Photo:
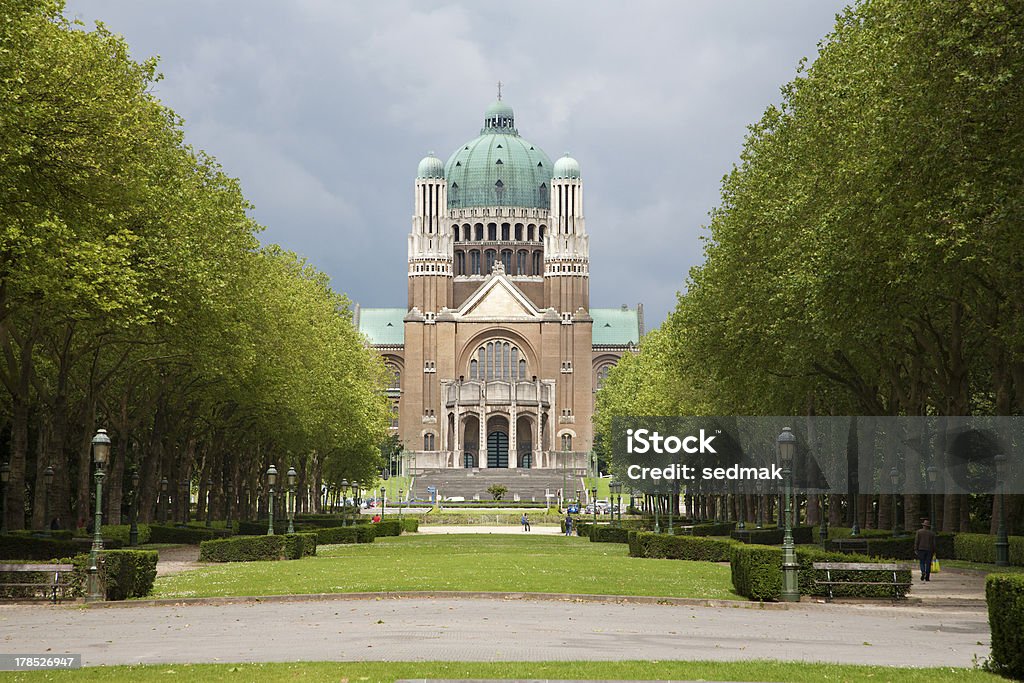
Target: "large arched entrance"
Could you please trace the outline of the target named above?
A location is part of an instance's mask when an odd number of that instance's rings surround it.
[[[496,416],[489,419],[487,423],[487,468],[507,468],[509,459],[509,435],[508,420],[500,416]]]
[[[463,437],[462,441],[463,453],[463,460],[462,465],[466,468],[471,468],[479,466],[479,418],[473,415],[468,415],[463,422]]]
[[[516,422],[516,428],[517,444],[516,446],[518,467],[526,469],[532,468],[533,462],[533,423],[531,419],[521,415]]]

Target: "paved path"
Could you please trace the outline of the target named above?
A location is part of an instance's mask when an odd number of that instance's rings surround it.
[[[83,653],[85,665],[149,663],[332,660],[440,660],[444,661],[678,659],[744,660],[758,658],[913,666],[970,666],[975,658],[989,655],[989,632],[985,613],[978,609],[803,604],[787,609],[766,609],[479,599],[374,599],[81,609],[72,606],[0,605],[0,651],[8,653]]]
[[[476,525],[451,525],[419,526],[419,533],[428,534],[515,534],[526,535],[527,533],[537,535],[557,535],[562,533],[558,525],[545,525],[531,524],[531,532],[524,532],[521,525],[488,526]]]

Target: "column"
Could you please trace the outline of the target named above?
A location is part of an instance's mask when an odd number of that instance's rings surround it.
[[[513,397],[513,402],[509,410],[509,468],[514,469],[518,467],[517,458],[517,431],[516,424],[517,412]],[[513,384],[512,390],[516,389]]]
[[[487,460],[486,422],[486,407],[482,403],[479,408],[479,443],[478,466],[486,469],[488,465]]]

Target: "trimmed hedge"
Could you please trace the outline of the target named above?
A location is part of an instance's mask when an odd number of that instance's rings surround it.
[[[574,530],[577,536],[584,537],[589,537],[594,524],[591,522],[585,522],[577,520],[574,520]],[[563,534],[564,532],[564,525],[563,527]]]
[[[909,561],[917,559],[914,549],[914,535],[894,538],[890,535],[886,537],[871,536],[863,539],[864,555],[872,557],[882,557]],[[954,534],[941,533],[936,535],[937,557],[941,559],[954,557]],[[827,545],[828,551],[851,554],[858,554],[855,550],[844,548],[842,542],[830,541]],[[849,543],[850,539],[837,539]]]
[[[70,540],[49,539],[40,537],[17,534],[8,534],[0,536],[0,560],[48,561],[57,558],[73,557],[82,551],[82,546],[77,542]]]
[[[124,546],[128,546],[130,542],[130,525],[103,525],[102,531],[106,543],[107,538],[113,539],[119,542]],[[138,544],[144,544],[150,542],[150,526],[147,524],[137,524],[138,530]]]
[[[415,518],[408,518],[404,517],[401,519],[402,531],[405,532],[418,532],[419,520]]]
[[[250,536],[225,539],[206,540],[201,543],[199,560],[204,562],[267,561],[297,559],[309,555],[315,555],[317,538],[315,533],[299,533],[293,534],[266,536]]]
[[[689,560],[715,562],[729,562],[734,541],[724,539],[692,536],[679,536],[646,532],[632,532],[627,539],[630,544],[630,555],[636,557]]]
[[[51,530],[47,535],[40,531],[28,530],[11,530],[7,532],[8,534],[27,537],[45,538],[55,540],[71,540],[74,535],[73,531],[68,529],[61,529],[59,530]],[[108,527],[104,527],[104,533]]]
[[[388,536],[400,536],[402,532],[402,524],[396,519],[385,519],[373,524],[377,537]]]
[[[697,536],[728,536],[733,532],[736,522],[729,522],[702,523],[687,527],[681,526],[673,529],[674,534]],[[667,522],[663,521],[661,524],[663,528],[667,526]]]
[[[761,529],[752,529],[748,528],[742,531],[738,530],[732,532],[731,537],[740,542],[764,545],[782,545],[784,538],[784,529],[775,528]],[[814,534],[815,527],[805,526],[794,526],[792,532],[795,544],[812,544],[818,541]]]
[[[628,529],[618,527],[602,526],[592,527],[589,537],[591,542],[628,543],[628,536],[630,532]]]
[[[986,581],[986,597],[991,635],[991,656],[990,665],[993,670],[1005,676],[1015,679],[1024,679],[1024,574],[990,574]]]
[[[317,529],[312,532],[316,535],[317,543],[322,545],[335,544],[368,543],[372,543],[376,537],[376,531],[373,525],[357,525],[355,526],[324,528]]]
[[[730,557],[731,575],[733,586],[736,592],[750,600],[763,601],[777,601],[782,591],[782,551],[779,547],[750,544],[733,544]]]
[[[150,525],[149,543],[157,543],[180,544],[197,545],[204,541],[215,538],[213,531],[203,528],[181,527],[170,526]]]
[[[978,534],[960,533],[955,535],[953,555],[954,559],[982,563],[995,563],[995,536],[986,534]],[[1011,565],[1024,566],[1024,536],[1009,536],[1009,561]],[[939,554],[940,559],[950,556]]]
[[[100,579],[105,589],[106,599],[116,601],[147,596],[152,590],[157,572],[158,555],[156,551],[146,550],[111,550],[102,552],[100,556]],[[82,565],[85,570],[88,565],[88,556],[84,556],[87,561]]]

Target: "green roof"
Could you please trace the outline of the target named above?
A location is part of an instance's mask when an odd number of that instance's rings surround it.
[[[634,308],[594,308],[589,311],[593,321],[592,345],[604,345],[625,346],[630,343],[635,345],[639,344],[640,330],[638,311]]]
[[[359,331],[368,338],[371,344],[377,346],[387,346],[404,345],[404,318],[407,312],[405,308],[360,308],[359,313]]]
[[[552,164],[549,158],[543,151],[521,137],[515,128],[512,108],[503,102],[497,102],[487,110],[481,134],[454,151],[445,165],[444,176],[448,182],[448,208],[505,206],[536,208],[550,208],[549,198]]]

